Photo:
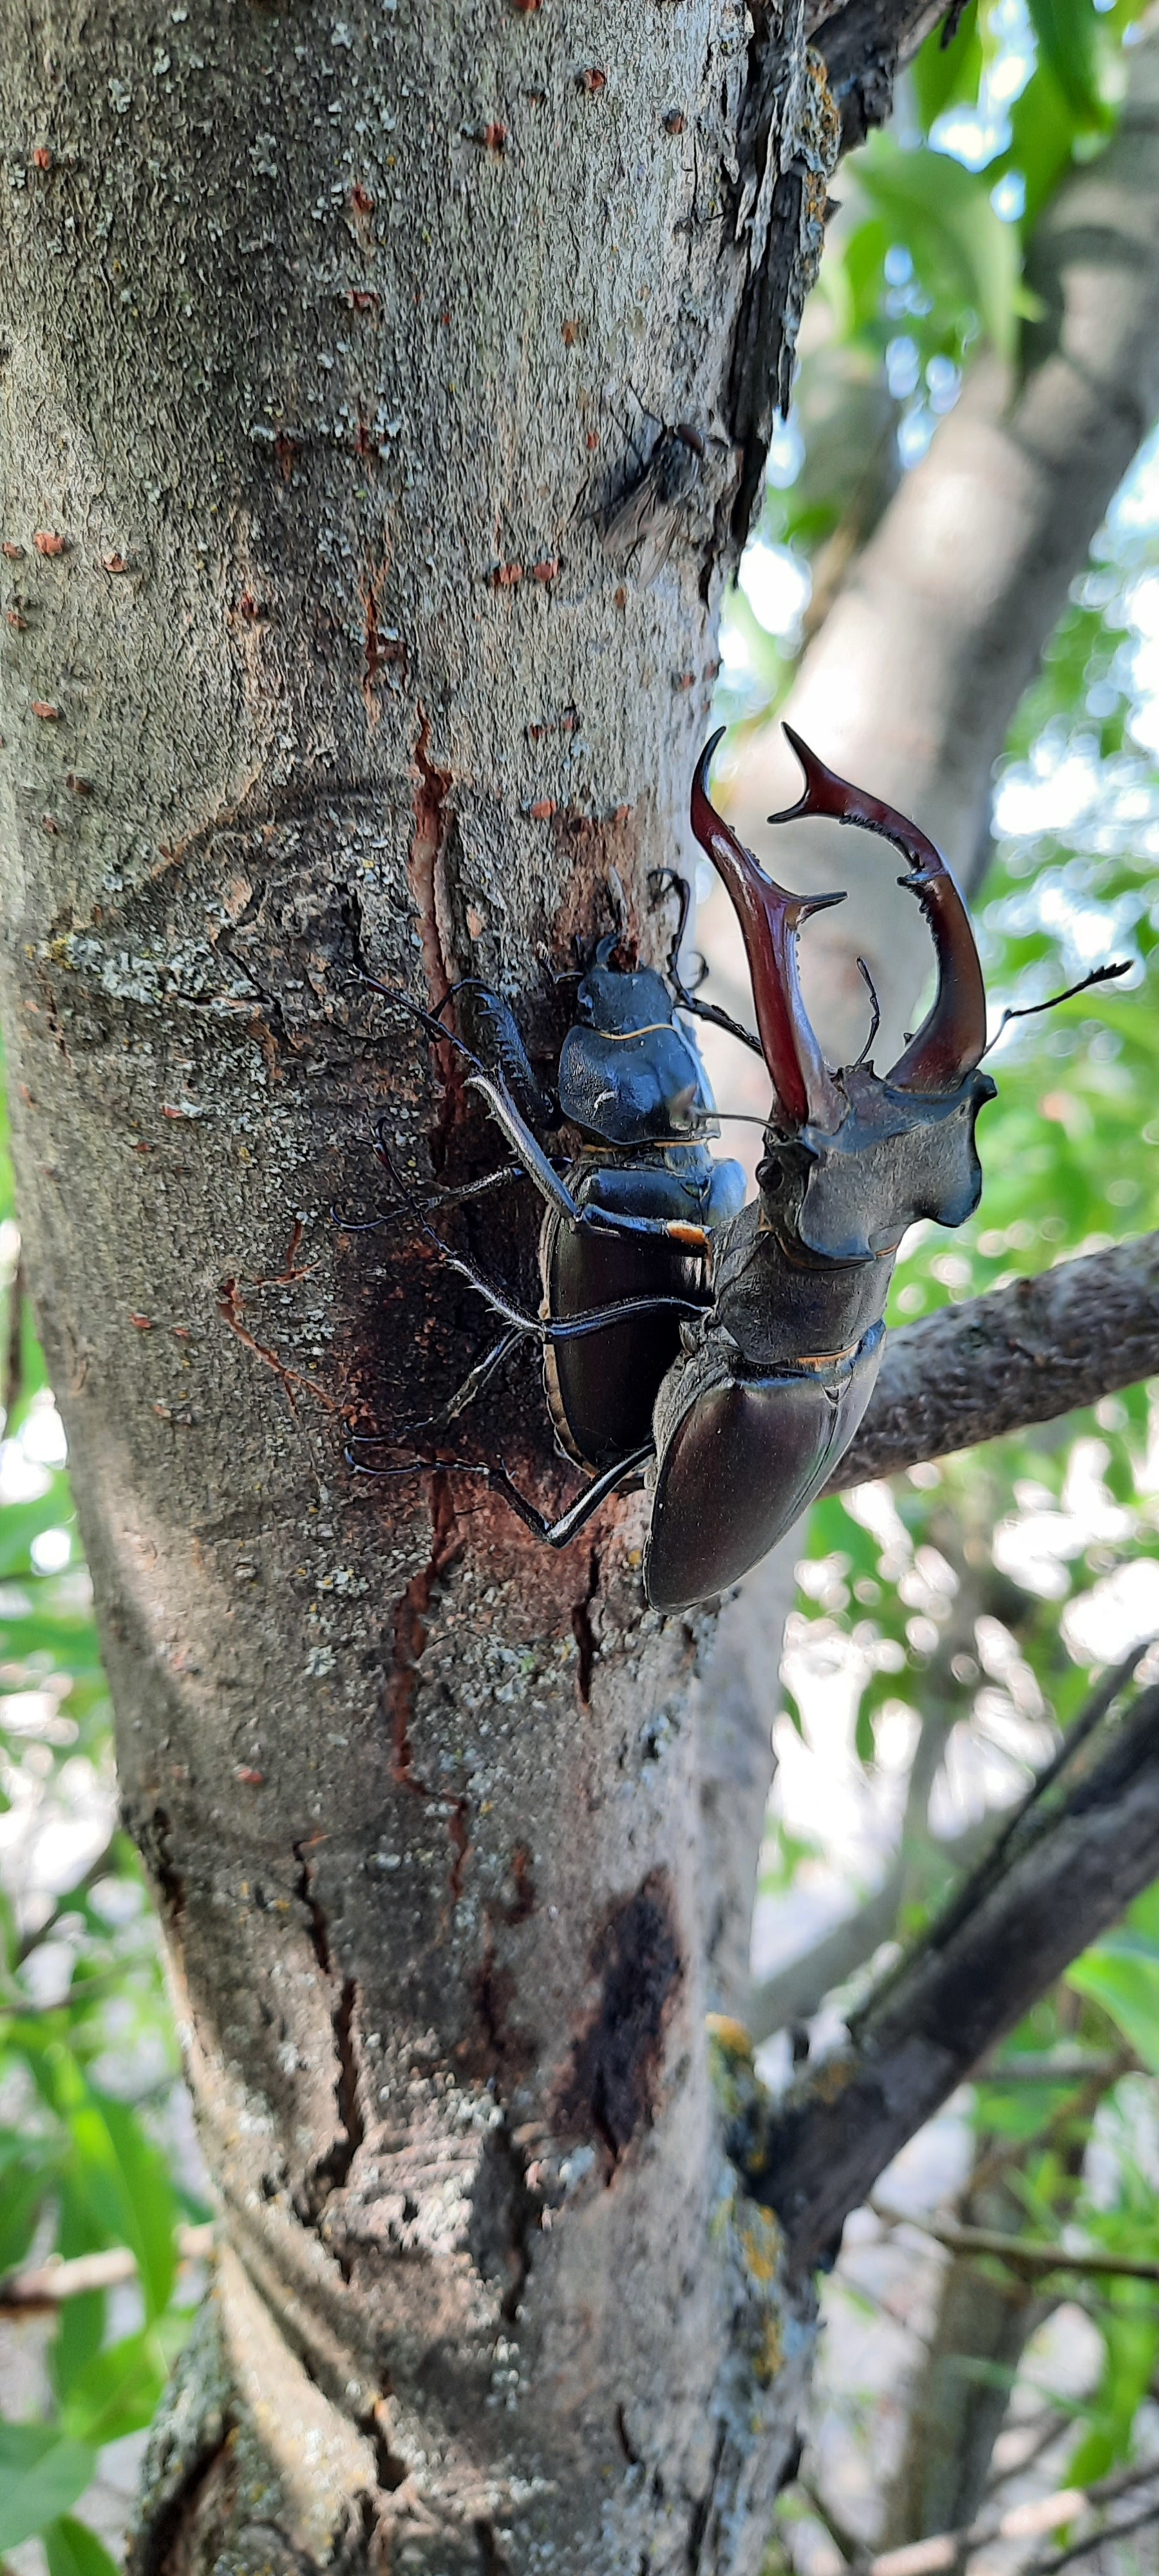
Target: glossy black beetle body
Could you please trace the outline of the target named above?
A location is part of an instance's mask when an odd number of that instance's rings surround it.
[[[563,1454],[597,1471],[595,1481],[558,1523],[549,1523],[496,1466],[476,1466],[540,1537],[563,1546],[603,1498],[651,1456],[652,1413],[661,1383],[680,1351],[680,1322],[710,1303],[711,1239],[743,1206],[746,1179],[739,1163],[715,1159],[708,1144],[720,1131],[698,1050],[660,973],[615,962],[623,944],[616,934],[601,941],[579,985],[556,1072],[557,1099],[537,1081],[511,1008],[501,996],[470,978],[471,1013],[478,1054],[451,1037],[473,1066],[467,1084],[480,1093],[518,1158],[517,1166],[439,1196],[475,1196],[498,1180],[523,1173],[546,1202],[539,1249],[543,1297],[538,1317],[526,1316],[444,1243],[439,1248],[503,1319],[506,1328],[437,1418],[448,1422],[461,1413],[521,1336],[534,1335],[542,1345],[547,1406]],[[578,1132],[578,1146],[564,1168],[549,1158],[541,1140],[564,1124]],[[351,1443],[351,1462],[369,1474],[404,1471],[368,1467],[357,1452],[381,1442],[374,1434]],[[445,1041],[450,1033],[418,1010],[431,1035]],[[421,1222],[424,1210],[407,1196],[405,1202]],[[466,1469],[466,1461],[440,1460],[441,1465]],[[381,1138],[380,1158],[395,1171]]]
[[[807,783],[792,816],[825,814],[879,832],[907,856],[913,873],[902,880],[920,899],[933,931],[939,966],[938,994],[924,1024],[884,1079],[865,1064],[830,1073],[806,1016],[797,977],[796,941],[799,922],[832,897],[801,901],[778,888],[712,809],[705,782],[717,735],[699,763],[693,789],[692,827],[725,882],[744,931],[762,1046],[775,1094],[758,1175],[759,1198],[733,1219],[716,1250],[711,1311],[682,1332],[683,1351],[661,1386],[653,1420],[657,1455],[644,1575],[650,1601],[666,1611],[687,1607],[729,1585],[760,1559],[818,1494],[855,1433],[871,1395],[884,1337],[883,1316],[896,1250],[906,1228],[922,1216],[955,1227],[975,1208],[982,1187],[973,1128],[995,1085],[978,1067],[986,1044],[985,994],[972,932],[954,881],[931,843],[891,808],[838,780],[791,734]]]
[[[619,970],[609,963],[618,943],[607,938],[581,982],[558,1070],[559,1112],[583,1137],[582,1149],[565,1178],[586,1223],[579,1228],[559,1206],[548,1206],[541,1235],[540,1254],[544,1319],[570,1319],[629,1298],[676,1297],[691,1304],[708,1303],[708,1239],[743,1206],[745,1183],[739,1164],[714,1160],[706,1138],[719,1132],[699,1053],[690,1035],[678,1026],[667,986],[655,970]],[[680,1347],[679,1311],[659,1311],[608,1324],[599,1334],[545,1346],[544,1371],[549,1409],[560,1444],[574,1460],[602,1470],[649,1441],[655,1396]],[[644,1220],[657,1232],[609,1231],[592,1222],[598,1211],[629,1226]]]

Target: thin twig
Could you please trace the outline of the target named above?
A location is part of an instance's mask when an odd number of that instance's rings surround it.
[[[993,2257],[1016,2269],[1035,2274],[1069,2272],[1085,2277],[1119,2277],[1159,2282],[1159,2260],[1108,2255],[1087,2251],[1072,2251],[1059,2244],[1025,2240],[1015,2234],[913,2217],[903,2213],[886,2213],[878,2203],[871,2203],[874,2214],[897,2225],[911,2226],[956,2255]]]
[[[863,2565],[865,2554],[864,2547],[833,2512],[812,2480],[799,2472],[795,2483],[833,2542],[847,2565],[855,2569]]]
[[[0,2280],[0,2316],[54,2310],[68,2300],[99,2290],[106,2290],[134,2278],[138,2267],[136,2255],[130,2247],[113,2247],[67,2260],[53,2260]],[[179,2254],[183,2261],[205,2261],[212,2253],[216,2236],[213,2222],[197,2225],[184,2225],[176,2231]]]
[[[1094,2509],[1159,2476],[1159,2458],[1113,2475],[1084,2489],[1071,2487],[1013,2507],[998,2519],[986,2518],[966,2527],[927,2536],[870,2558],[864,2562],[864,2576],[952,2576],[966,2558],[993,2541],[1035,2538],[1067,2524],[1081,2512]],[[1159,2516],[1159,2503],[1154,2504],[1137,2520],[1097,2533],[1068,2551],[1025,2569],[1022,2576],[1052,2576],[1073,2557]]]
[[[1025,2475],[1048,2451],[1072,2429],[1068,2419],[1055,2407],[1050,2407],[1041,2421],[1028,2449],[1006,2467],[994,2471],[987,2482],[985,2497],[987,2501],[1013,2478]],[[1015,2431],[1030,2428],[1015,2425],[1010,2430]]]
[[[1061,2553],[1047,2559],[1039,2558],[1023,2571],[1023,2576],[1055,2576],[1055,2572],[1106,2544],[1115,2542],[1159,2520],[1159,2502],[1154,2502],[1133,2518],[1094,2532],[1074,2543]]]

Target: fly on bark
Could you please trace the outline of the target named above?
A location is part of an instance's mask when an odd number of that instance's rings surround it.
[[[630,558],[642,586],[651,585],[670,555],[682,518],[701,485],[706,451],[703,436],[687,422],[661,429],[647,459],[619,496],[603,514],[601,540],[606,552]]]

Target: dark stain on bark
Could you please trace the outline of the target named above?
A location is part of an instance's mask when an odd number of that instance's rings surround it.
[[[212,2542],[232,2520],[237,2485],[236,2435],[227,2427],[213,2446],[192,2460],[187,2474],[157,2516],[129,2537],[125,2565],[130,2576],[195,2576],[207,2542]]]
[[[587,956],[598,939],[620,925],[608,888],[609,872],[613,871],[631,905],[644,835],[641,805],[622,805],[601,817],[566,808],[559,810],[550,818],[550,830],[569,877],[552,925],[552,946],[562,965],[569,968],[576,963],[576,950]]]
[[[455,978],[454,961],[447,956],[439,915],[441,899],[445,905],[446,887],[442,881],[449,821],[448,802],[452,785],[452,772],[438,768],[430,757],[431,723],[420,700],[414,756],[419,775],[414,798],[414,827],[408,857],[408,873],[415,905],[429,1010],[437,1011]],[[455,1071],[452,1048],[438,1049],[444,1079],[449,1083]]]
[[[525,1846],[519,1844],[513,1853],[509,1873],[513,1894],[503,1913],[503,1920],[509,1926],[514,1927],[527,1920],[535,1910],[537,1893],[529,1852]]]
[[[496,1967],[493,1933],[488,1925],[482,1962],[471,1987],[477,2026],[476,2033],[460,2043],[457,2053],[465,2073],[484,2081],[500,2076],[510,2079],[526,2071],[536,2060],[535,2040],[512,2023],[510,2016],[516,1993],[515,1979],[509,1970]]]
[[[507,2564],[499,2551],[493,2524],[488,2520],[479,2517],[472,2526],[479,2554],[479,2564],[480,2576],[506,2576]]]
[[[597,2135],[605,2148],[609,2181],[640,2128],[650,2126],[655,2112],[665,2029],[684,1973],[675,1927],[670,1885],[666,1871],[656,1869],[610,1918],[591,1947],[591,1969],[602,1985],[599,2005],[574,2045],[570,2062],[553,2107],[553,2121],[562,2134]]]

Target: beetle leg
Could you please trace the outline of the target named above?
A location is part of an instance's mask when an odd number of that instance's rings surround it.
[[[475,1090],[486,1100],[490,1113],[517,1154],[527,1177],[549,1206],[570,1222],[576,1221],[580,1213],[578,1203],[540,1145],[504,1085],[480,1069],[468,1076],[468,1088]]]
[[[480,1294],[491,1310],[517,1331],[534,1337],[543,1345],[554,1345],[587,1335],[636,1316],[670,1309],[701,1316],[704,1302],[674,1295],[659,1295],[621,1299],[566,1319],[546,1320],[521,1310],[467,1261],[451,1249],[425,1222],[422,1228],[452,1268]]]
[[[639,1314],[671,1309],[700,1314],[704,1303],[669,1294],[623,1299],[562,1321],[547,1321],[518,1307],[466,1259],[455,1252],[429,1224],[383,1146],[383,1152],[401,1196],[419,1228],[452,1269],[467,1280],[509,1327],[536,1338],[542,1345],[572,1339]],[[584,1213],[572,1201],[578,1221]],[[547,1163],[553,1182],[557,1178]]]
[[[636,1216],[620,1211],[610,1210],[590,1201],[580,1211],[577,1230],[666,1239],[683,1249],[706,1254],[711,1247],[705,1227],[676,1219]]]
[[[368,1220],[352,1220],[333,1205],[330,1212],[332,1219],[347,1233],[370,1231],[391,1224],[412,1213],[414,1208],[425,1211],[453,1202],[473,1199],[506,1182],[524,1177],[523,1166],[513,1162],[472,1181],[436,1192],[411,1204],[404,1201]],[[380,1140],[376,1145],[376,1156],[395,1178],[394,1166]]]
[[[535,1537],[554,1549],[563,1549],[575,1538],[599,1508],[626,1478],[637,1473],[655,1451],[651,1440],[595,1477],[563,1514],[552,1522],[515,1486],[504,1465],[454,1460],[419,1459],[399,1467],[377,1468],[364,1466],[352,1453],[353,1443],[347,1445],[346,1460],[354,1472],[383,1481],[423,1473],[460,1473],[479,1477],[498,1493]]]
[[[650,1440],[594,1478],[562,1515],[552,1522],[517,1489],[502,1464],[483,1470],[492,1489],[498,1492],[534,1535],[553,1549],[563,1549],[574,1539],[604,1502],[628,1476],[636,1473],[654,1455],[654,1443]]]
[[[461,1385],[435,1418],[436,1422],[449,1422],[457,1418],[475,1399],[498,1371],[512,1350],[519,1346],[525,1338],[514,1328],[509,1328],[474,1365]]]

